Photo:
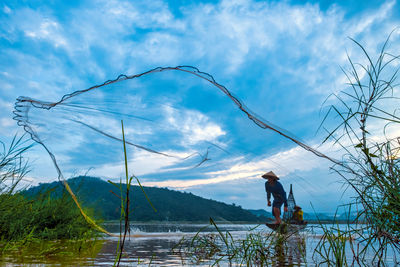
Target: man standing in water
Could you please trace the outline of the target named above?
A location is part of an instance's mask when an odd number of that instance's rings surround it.
[[[284,211],[287,212],[288,208],[286,193],[283,188],[282,183],[278,182],[279,178],[271,171],[267,173],[266,173],[261,177],[268,180],[265,184],[265,189],[267,193],[268,206],[271,206],[271,200],[270,202],[271,195],[271,193],[274,198],[272,205],[272,213],[275,218],[276,219],[274,223],[276,224],[280,224],[281,222],[280,213],[281,215],[281,207],[284,203]]]

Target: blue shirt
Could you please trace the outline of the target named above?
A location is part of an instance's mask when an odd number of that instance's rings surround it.
[[[267,193],[267,200],[270,200],[272,194],[274,198],[274,201],[277,202],[284,203],[285,208],[286,207],[288,206],[287,203],[286,193],[281,183],[277,181],[275,181],[274,185],[270,185],[267,180],[267,182],[265,184],[265,189]]]

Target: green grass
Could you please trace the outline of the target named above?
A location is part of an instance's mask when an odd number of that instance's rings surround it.
[[[37,254],[54,254],[61,250],[57,248],[59,242],[68,242],[72,242],[78,244],[78,250],[84,247],[85,242],[95,239],[100,234],[92,226],[88,224],[78,208],[69,194],[64,190],[58,195],[52,193],[52,189],[43,192],[32,198],[25,196],[18,192],[19,185],[23,178],[29,171],[28,162],[24,157],[25,152],[31,147],[24,138],[15,136],[8,148],[3,143],[3,150],[0,154],[0,254],[3,258],[12,253],[18,252],[20,256],[26,251],[32,250]],[[90,210],[84,210],[89,213],[94,213]],[[58,240],[56,242],[41,242]]]
[[[48,240],[63,239],[79,239],[90,236],[93,237],[98,234],[85,220],[76,206],[67,193],[63,193],[61,197],[53,197],[48,193],[43,193],[37,198],[33,199],[29,199],[17,193],[10,195],[0,195],[0,236],[2,241],[13,241],[22,240],[29,236],[35,238]]]
[[[343,179],[344,186],[355,193],[354,200],[348,204],[349,211],[356,211],[358,215],[354,222],[350,222],[345,231],[333,228],[323,228],[325,233],[317,249],[317,253],[324,259],[324,264],[331,266],[347,266],[345,258],[352,258],[358,266],[387,266],[386,261],[388,255],[400,253],[400,140],[395,131],[400,125],[400,118],[398,114],[399,101],[397,77],[399,69],[400,56],[387,52],[389,35],[375,61],[361,44],[353,40],[363,53],[365,64],[355,63],[352,59],[348,58],[350,66],[348,70],[343,70],[348,79],[348,87],[339,94],[335,95],[338,105],[331,106],[324,120],[330,117],[335,121],[334,130],[327,130],[328,134],[325,140],[330,140],[343,148],[342,165],[337,165],[332,167]],[[351,255],[345,255],[345,248],[348,243],[350,247]],[[351,227],[351,224],[360,224],[364,227]],[[346,238],[351,241],[345,243]]]
[[[210,225],[202,229],[192,238],[182,238],[180,242],[174,247],[173,252],[181,256],[182,264],[186,264],[184,258],[188,260],[191,265],[208,264],[214,266],[221,264],[229,264],[235,266],[285,266],[292,264],[307,263],[305,255],[305,237],[297,233],[287,234],[283,235],[275,232],[267,231],[261,231],[256,227],[252,229],[248,229],[248,232],[244,238],[236,238],[228,231],[221,231],[217,224],[210,218]],[[213,230],[212,233],[203,233],[206,231]]]

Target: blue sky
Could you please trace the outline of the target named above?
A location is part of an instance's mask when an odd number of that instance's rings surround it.
[[[310,1],[154,1],[1,1],[0,6],[0,135],[3,142],[9,141],[16,132],[23,133],[12,118],[13,104],[19,95],[54,103],[66,94],[114,79],[120,74],[134,75],[158,67],[190,65],[210,74],[245,103],[248,108],[267,121],[284,129],[313,147],[333,157],[340,157],[340,152],[329,143],[319,147],[326,133],[317,131],[328,105],[335,104],[333,98],[324,103],[328,96],[345,88],[346,78],[339,67],[348,68],[347,55],[358,62],[363,62],[362,52],[347,37],[352,37],[364,45],[371,55],[376,55],[390,32],[400,25],[400,5],[395,1]],[[330,171],[331,162],[315,156],[273,132],[258,128],[216,87],[188,74],[171,71],[151,75],[101,88],[71,99],[66,105],[50,110],[31,110],[30,119],[42,140],[55,155],[66,178],[85,173],[115,180],[124,175],[121,144],[71,120],[78,120],[121,138],[120,119],[124,120],[127,137],[131,142],[174,156],[166,157],[132,147],[128,148],[130,172],[136,174],[144,185],[167,187],[250,208],[266,208],[263,173],[272,170],[279,175],[286,190],[293,184],[297,201],[307,211],[311,211],[310,201],[317,210],[332,212],[339,203],[347,201],[350,192],[344,195],[340,178]],[[34,183],[52,181],[57,178],[54,166],[43,148],[37,145],[29,154],[32,170],[27,179]],[[398,30],[393,33],[389,47],[391,51],[400,51],[400,35]],[[209,160],[194,168],[207,152]],[[181,159],[194,153],[199,153],[186,160]],[[103,111],[88,110],[81,107],[88,107]]]

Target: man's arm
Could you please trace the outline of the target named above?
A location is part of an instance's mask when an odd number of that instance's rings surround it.
[[[271,206],[271,202],[270,201],[271,197],[271,193],[268,189],[267,187],[267,183],[265,183],[265,188],[267,195],[268,206]]]

